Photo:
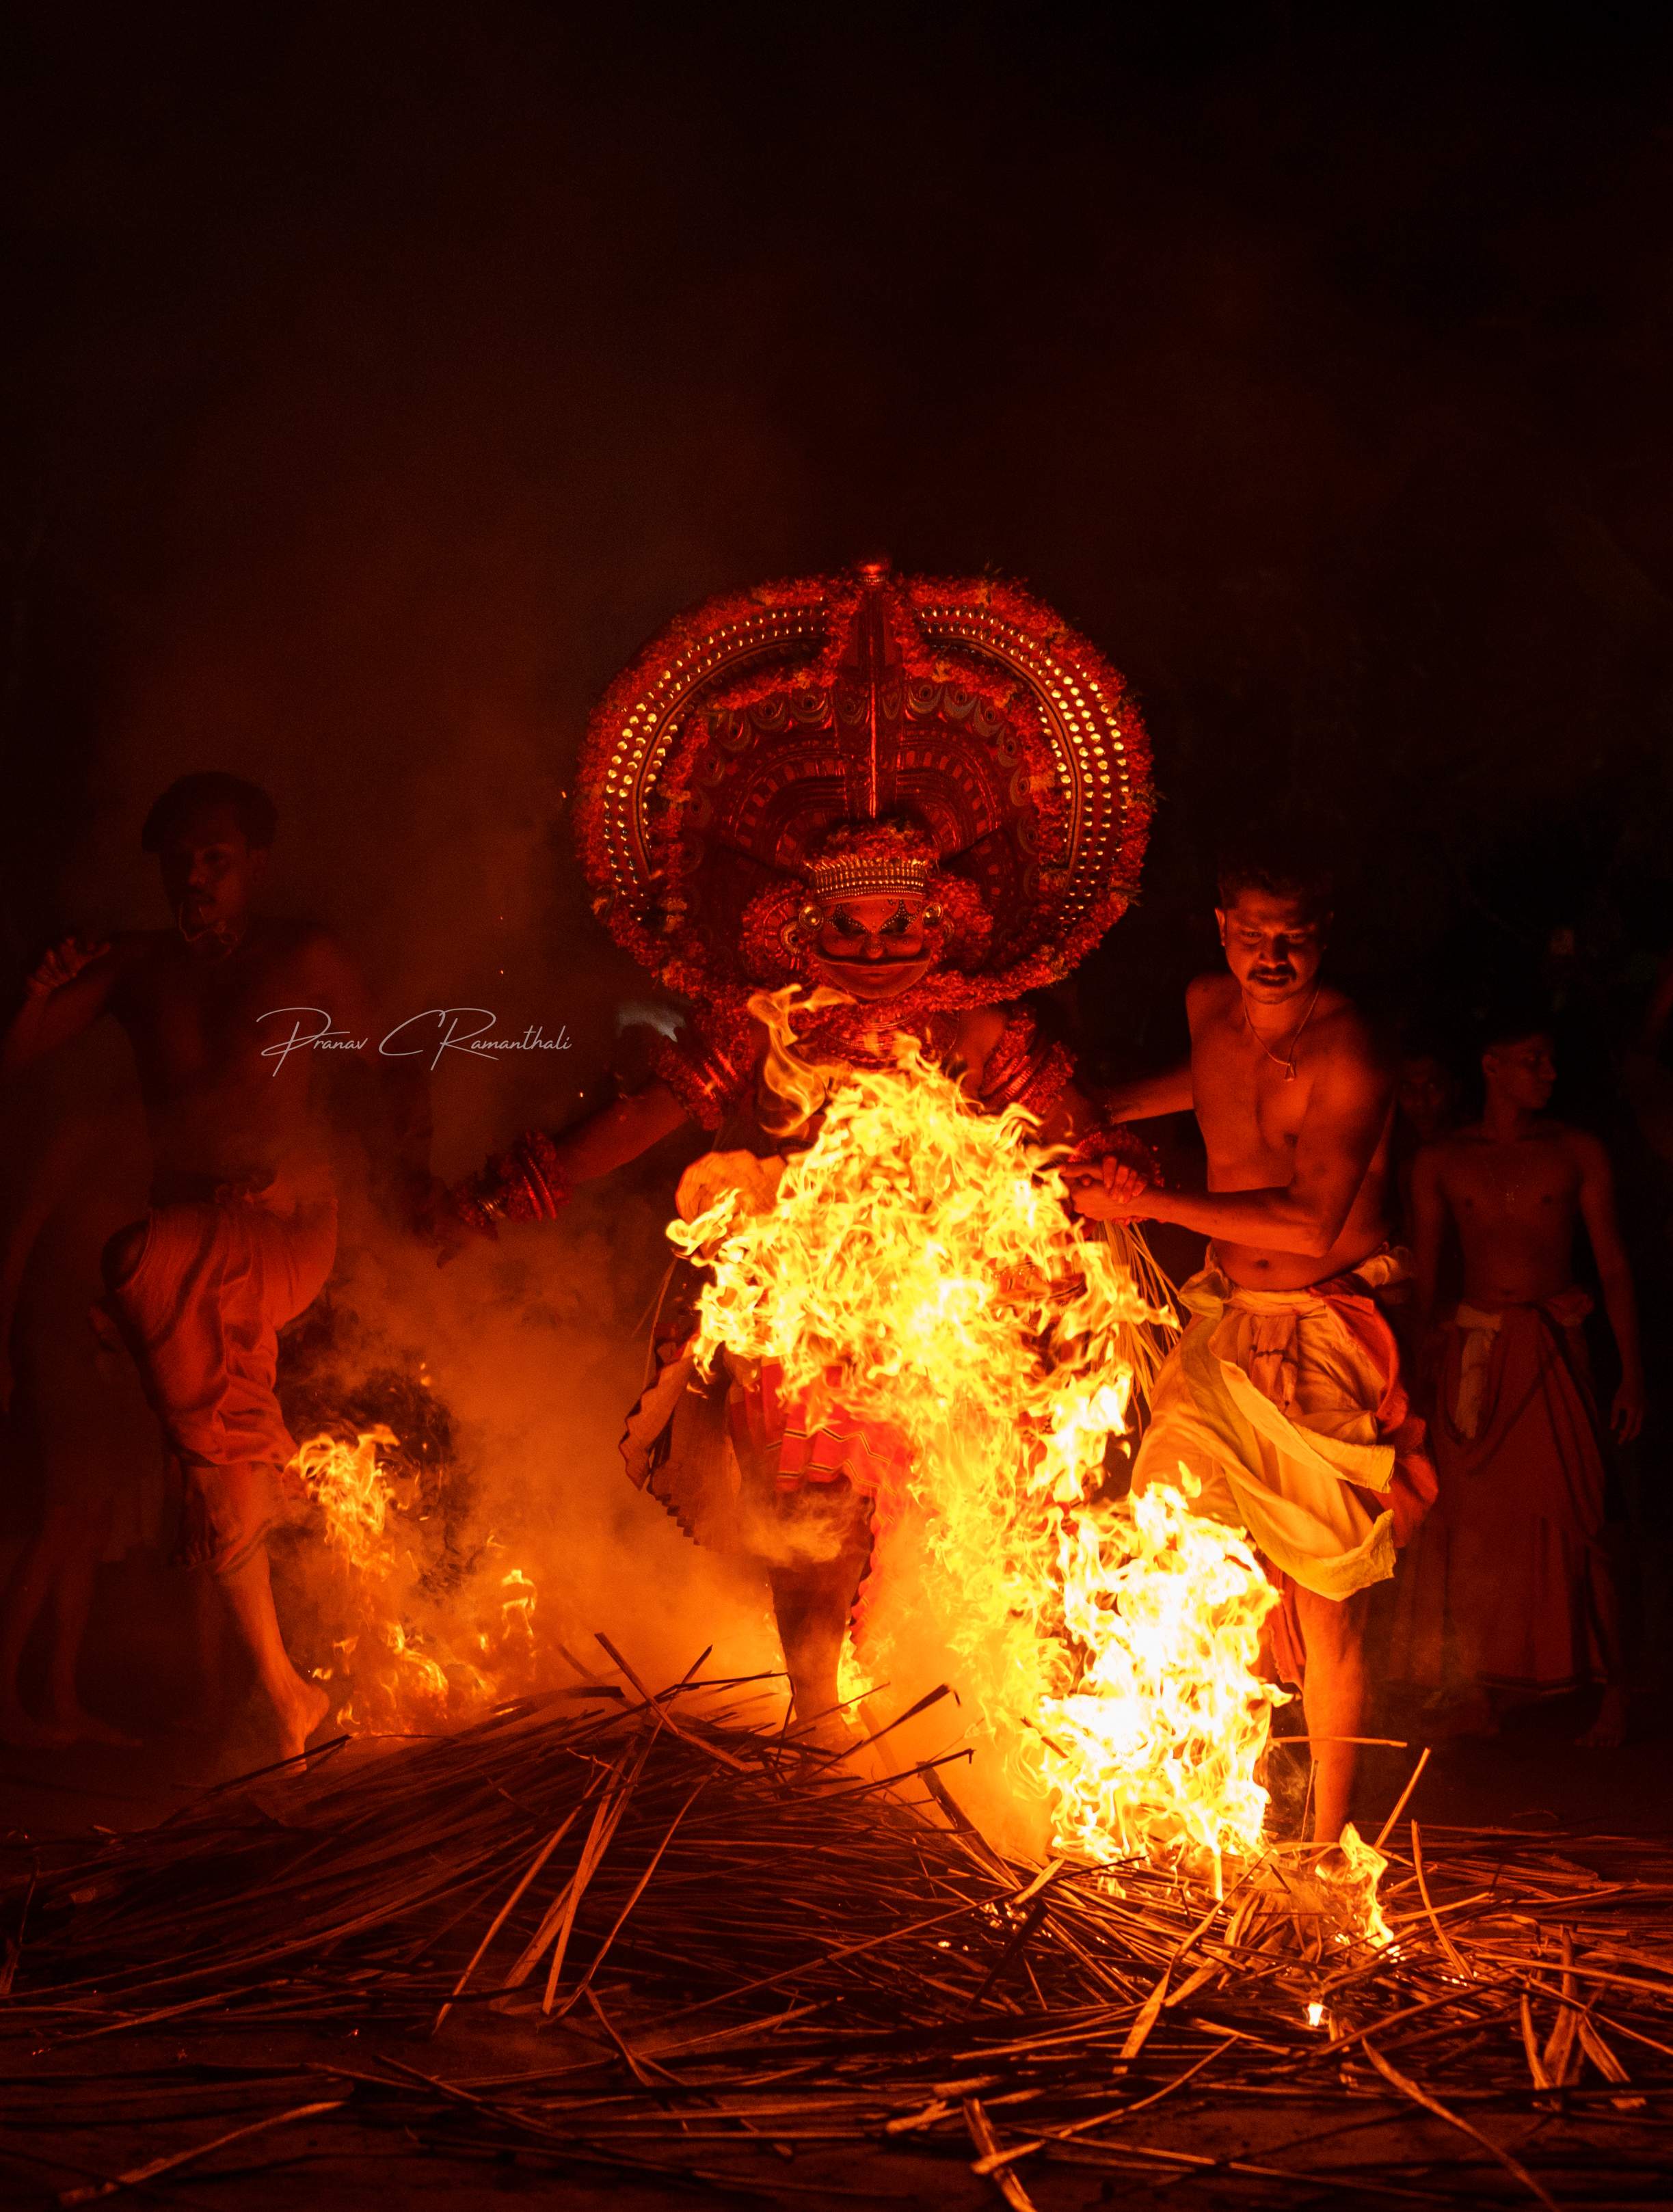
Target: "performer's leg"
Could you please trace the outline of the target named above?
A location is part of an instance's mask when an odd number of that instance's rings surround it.
[[[236,1633],[253,1662],[260,1691],[271,1707],[277,1724],[283,1758],[300,1755],[308,1735],[325,1717],[330,1700],[322,1687],[301,1679],[285,1650],[274,1605],[265,1543],[258,1543],[234,1570],[220,1577]]]
[[[805,1483],[776,1499],[779,1541],[767,1564],[777,1623],[798,1724],[816,1725],[837,1705],[841,1654],[855,1601],[869,1562],[872,1538],[869,1500],[841,1478],[830,1484]]]
[[[1319,1843],[1335,1843],[1349,1817],[1359,1758],[1357,1744],[1344,1740],[1362,1735],[1366,1705],[1365,1633],[1369,1593],[1361,1590],[1344,1601],[1329,1600],[1299,1587],[1295,1596],[1305,1654],[1303,1705],[1312,1747],[1314,1784],[1313,1838]]]
[[[797,1724],[808,1727],[829,1715],[839,1702],[838,1674],[842,1648],[860,1577],[842,1560],[814,1565],[770,1568],[770,1574],[776,1615]]]
[[[291,1662],[272,1600],[272,1579],[268,1572],[268,1511],[263,1508],[272,1494],[272,1470],[248,1463],[219,1468],[215,1478],[215,1510],[220,1558],[234,1564],[217,1564],[217,1576],[233,1618],[233,1629],[252,1662],[259,1691],[274,1713],[285,1759],[295,1759],[330,1708],[330,1699],[316,1681],[304,1681]]]

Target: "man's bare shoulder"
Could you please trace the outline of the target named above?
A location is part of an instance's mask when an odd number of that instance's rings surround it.
[[[1589,1131],[1554,1120],[1542,1125],[1552,1141],[1557,1144],[1584,1175],[1609,1170],[1609,1155],[1603,1141]]]
[[[1394,1057],[1385,1034],[1344,993],[1330,985],[1322,989],[1310,1024],[1316,1050],[1323,1049],[1336,1065],[1384,1073],[1392,1068]]]
[[[1188,1017],[1194,1032],[1202,1024],[1228,1017],[1239,992],[1236,979],[1226,971],[1211,971],[1195,977],[1187,986],[1185,997]]]

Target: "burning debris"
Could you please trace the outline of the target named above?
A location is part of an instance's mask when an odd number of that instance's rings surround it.
[[[307,1520],[291,1531],[288,1566],[303,1586],[314,1652],[310,1670],[332,1696],[334,1725],[357,1733],[429,1731],[476,1718],[495,1704],[536,1686],[536,1583],[511,1547],[481,1519],[477,1486],[452,1414],[417,1355],[369,1360],[356,1315],[325,1301],[288,1344],[283,1408],[294,1433],[304,1437],[287,1473],[291,1488],[307,1501]]]
[[[970,1826],[933,1762],[882,1781],[771,1726],[772,1685],[689,1680],[652,1697],[630,1672],[498,1711],[459,1735],[380,1752],[344,1744],[138,1834],[20,1854],[3,1895],[14,2081],[30,2085],[9,2124],[51,2131],[107,2123],[111,2076],[65,2073],[85,2036],[130,2061],[157,2173],[247,2130],[275,2131],[238,2155],[292,2158],[305,2121],[395,2131],[445,2156],[509,2158],[540,2172],[660,2179],[773,2194],[790,2154],[848,2143],[963,2156],[1021,2212],[1067,2167],[1185,2189],[1185,2201],[1289,2205],[1311,2188],[1351,2202],[1478,2203],[1500,2182],[1547,2203],[1651,2203],[1664,2193],[1664,2117],[1673,2109],[1673,1863],[1642,1840],[1406,1827],[1388,1835],[1390,1943],[1368,1942],[1320,1919],[1297,1847],[1270,1847],[1216,1897],[1178,1870],[1136,1856],[1098,1867],[1008,1861]],[[226,2045],[229,2032],[313,2027],[307,2069]]]

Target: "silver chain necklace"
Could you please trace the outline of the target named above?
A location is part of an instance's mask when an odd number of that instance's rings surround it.
[[[1268,1060],[1283,1069],[1285,1080],[1288,1083],[1295,1079],[1299,1041],[1311,1018],[1322,989],[1322,983],[1317,985],[1306,1009],[1291,1038],[1287,1056],[1282,1057],[1273,1052],[1257,1031],[1249,1016],[1246,999],[1240,991],[1240,1001],[1244,1025]]]

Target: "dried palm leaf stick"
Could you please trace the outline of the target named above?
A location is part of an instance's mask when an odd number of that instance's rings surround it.
[[[440,2029],[454,2000],[459,1996],[496,1936],[572,1825],[581,1808],[577,1808],[569,1814],[543,1845],[486,1931],[454,1985],[448,2000],[438,2011],[429,2032],[433,2035]]]
[[[1588,2013],[1581,2018],[1579,2035],[1586,2055],[1608,2081],[1618,2085],[1629,2084],[1631,2077],[1621,2061],[1605,2041]],[[1610,2101],[1621,2111],[1645,2111],[1647,2100],[1644,2096],[1636,2094],[1627,2096],[1615,2096]]]
[[[992,2170],[986,2162],[995,2158],[1000,2150],[999,2142],[979,2098],[973,2096],[963,2100],[963,2112],[968,2132],[980,2155],[971,2170],[988,2173],[1006,2201],[1018,2212],[1037,2212],[1033,2201],[1018,2177],[1005,2168]]]
[[[586,1976],[562,2009],[565,2014],[590,1986],[616,1938],[653,1877],[675,1832],[692,1803],[708,1784],[708,1778],[701,1778],[679,1810],[595,1954]],[[551,1992],[555,1984],[549,1984],[548,1999],[544,2009],[551,2012]]]
[[[128,2188],[140,2185],[239,2141],[277,2126],[339,2109],[350,2100],[344,2098],[312,2103],[271,2114],[187,2150],[166,2155],[108,2180],[58,2192],[56,2202],[67,2209],[99,2200]]]
[[[1548,2090],[1552,2085],[1551,2078],[1547,2071],[1536,2036],[1528,1994],[1524,1990],[1519,1999],[1519,2027],[1522,2041],[1533,2086],[1536,2091]]]
[[[549,2017],[581,1899],[616,1832],[643,1760],[643,1753],[640,1761],[622,1782],[614,1811],[601,1826],[597,1818],[583,1849],[582,1859],[569,1887],[567,1908],[556,1934],[541,2009]]]
[[[1559,1931],[1564,1969],[1556,2019],[1543,2055],[1545,2069],[1554,2083],[1565,2086],[1570,2079],[1571,2066],[1578,2075],[1579,2055],[1574,2047],[1580,2009],[1575,1996],[1573,1938],[1566,1925]]]
[[[161,2008],[145,2013],[127,2014],[96,2027],[56,2038],[54,2047],[85,2041],[113,2033],[144,2027],[165,2020],[174,2020],[228,2002],[230,1993],[225,1988],[176,2005]],[[259,1984],[247,1994],[254,1995],[286,1987],[284,1978]]]
[[[624,1751],[609,1782],[600,1792],[576,1868],[543,1915],[538,1925],[499,1985],[502,1993],[521,1986],[564,1924],[577,1887],[591,1873],[628,1802],[623,1790],[631,1749]],[[641,1747],[634,1771],[643,1763],[646,1747]]]
[[[640,1694],[648,1711],[654,1716],[659,1727],[666,1727],[686,1742],[694,1745],[739,1772],[747,1771],[745,1764],[731,1753],[697,1735],[687,1733],[666,1709],[665,1700],[672,1692],[665,1692],[654,1697],[611,1640],[600,1631],[594,1635],[611,1658]],[[701,1662],[701,1657],[688,1672],[688,1676]]]
[[[1428,1888],[1422,1856],[1421,1838],[1418,1823],[1414,1818],[1409,1831],[1414,1873],[1424,1909],[1443,1949],[1461,1978],[1469,1978],[1471,1972],[1448,1933],[1442,1928]]]
[[[1673,1982],[1656,1982],[1596,1968],[1585,1962],[1575,1961],[1566,1971],[1566,1978],[1594,1981],[1608,1986],[1633,1990],[1658,1997],[1664,2003],[1673,2001]],[[1536,1959],[1477,1945],[1476,1955],[1493,1963],[1521,1969],[1525,1973],[1538,1973],[1542,1963]],[[1561,1996],[1561,1990],[1543,1990],[1542,1994]]]
[[[655,2087],[644,2066],[603,2009],[596,1992],[589,1987],[585,1991],[587,2005],[617,2047],[635,2078],[646,2089]]]
[[[1461,2116],[1446,2106],[1390,2064],[1372,2044],[1366,2045],[1366,2055],[1378,2072],[1404,2095],[1451,2126],[1472,2138],[1551,2212],[1562,2212],[1560,2205],[1518,2159]]]

